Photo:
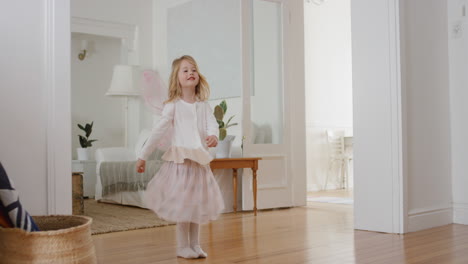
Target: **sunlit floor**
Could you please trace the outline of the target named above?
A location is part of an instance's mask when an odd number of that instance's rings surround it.
[[[287,209],[260,211],[256,217],[251,213],[223,214],[220,219],[202,227],[201,244],[209,255],[207,259],[187,260],[175,257],[176,246],[174,226],[113,233],[93,236],[95,242],[99,263],[233,263],[315,263],[335,263],[339,264],[352,263],[468,263],[468,226],[450,225],[404,235],[387,234],[353,230],[353,220],[352,205],[310,202],[307,206]]]
[[[336,190],[332,190],[316,191],[311,191],[307,193],[307,196],[310,197],[336,197],[349,198],[353,198],[353,190],[351,189],[340,189]]]

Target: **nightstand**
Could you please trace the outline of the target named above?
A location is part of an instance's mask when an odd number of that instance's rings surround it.
[[[83,193],[84,197],[94,198],[95,194],[96,176],[96,161],[92,160],[73,160],[72,163],[72,172],[82,172],[83,178]]]

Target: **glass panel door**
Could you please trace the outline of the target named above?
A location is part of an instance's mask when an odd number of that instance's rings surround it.
[[[283,143],[283,73],[282,19],[282,12],[281,3],[258,0],[254,0],[252,8],[252,78],[251,97],[250,101],[251,107],[251,129],[254,135],[251,139],[253,144],[279,144]]]

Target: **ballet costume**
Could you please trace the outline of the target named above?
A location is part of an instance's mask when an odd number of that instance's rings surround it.
[[[178,246],[176,255],[186,258],[206,257],[207,255],[201,248],[199,244],[199,225],[217,219],[224,208],[224,202],[218,185],[214,177],[209,164],[212,159],[205,141],[206,137],[213,135],[218,136],[219,126],[208,103],[200,101],[189,103],[181,99],[177,99],[164,105],[160,121],[153,128],[150,136],[140,152],[139,158],[145,160],[157,147],[162,145],[161,141],[165,138],[170,138],[171,144],[162,157],[165,162],[147,185],[144,198],[146,206],[163,219],[177,223],[176,229]]]

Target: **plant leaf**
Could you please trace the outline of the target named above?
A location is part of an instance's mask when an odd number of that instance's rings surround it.
[[[226,129],[233,126],[238,125],[238,123],[234,123],[229,125],[228,125],[225,127]]]
[[[223,109],[223,113],[224,115],[227,111],[227,104],[225,100],[224,100],[220,103],[220,107]]]
[[[86,148],[87,146],[87,141],[85,137],[81,135],[79,135],[80,146],[83,148]]]
[[[225,125],[223,121],[221,121],[217,120],[219,127],[220,128],[224,128]]]
[[[224,115],[223,108],[222,110],[221,106],[217,105],[217,107],[216,105],[214,111],[214,115],[216,119],[216,120],[221,121],[223,120]]]
[[[92,142],[98,141],[96,140],[90,140],[87,142],[87,146],[90,147],[92,147]]]
[[[234,115],[230,117],[226,123],[227,128],[230,122],[234,116]]]
[[[224,128],[220,128],[219,131],[219,138],[220,140],[224,140],[227,135],[227,130]]]
[[[86,133],[86,137],[87,139],[90,135],[92,131],[92,128],[90,124],[86,124],[85,129]]]
[[[86,131],[84,127],[82,125],[78,124],[78,126],[81,130]]]

